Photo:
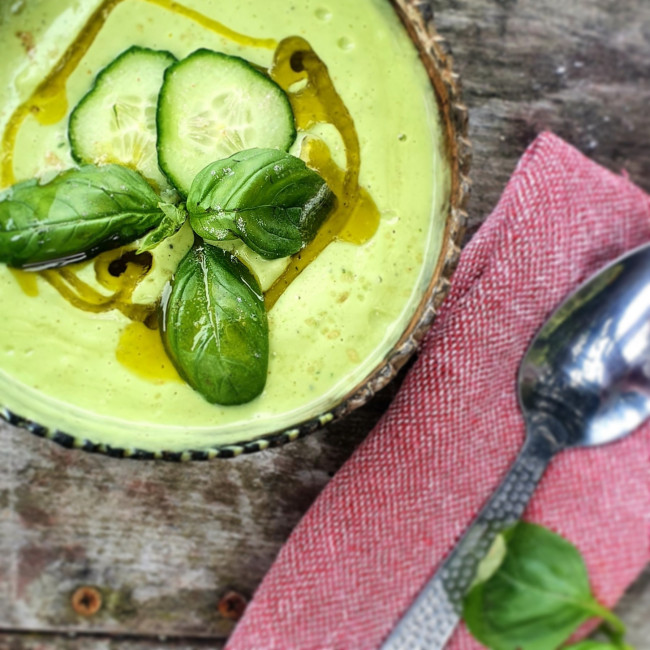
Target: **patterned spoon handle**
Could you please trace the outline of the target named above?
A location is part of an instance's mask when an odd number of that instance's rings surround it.
[[[459,621],[464,597],[474,580],[480,561],[485,557],[497,535],[520,519],[545,470],[558,448],[551,432],[544,427],[529,427],[527,439],[518,457],[500,485],[453,550],[439,567],[382,646],[382,650],[441,650],[452,634]]]

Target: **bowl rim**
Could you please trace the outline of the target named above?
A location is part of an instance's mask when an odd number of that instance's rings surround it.
[[[466,207],[470,191],[469,169],[471,162],[471,145],[468,139],[468,109],[462,101],[459,77],[453,70],[453,59],[445,39],[438,34],[433,21],[433,8],[428,0],[385,0],[391,4],[416,47],[434,89],[443,125],[446,158],[451,164],[451,183],[448,212],[438,260],[428,286],[417,309],[399,340],[380,364],[340,400],[335,407],[318,416],[240,444],[219,445],[201,450],[169,451],[151,451],[110,446],[50,428],[16,414],[8,408],[0,406],[0,418],[9,424],[56,443],[66,448],[102,454],[112,457],[138,460],[203,461],[219,458],[233,458],[241,455],[281,446],[324,428],[328,424],[340,420],[367,403],[375,394],[386,386],[413,355],[432,323],[450,288],[450,279],[458,263],[461,246],[467,223]]]

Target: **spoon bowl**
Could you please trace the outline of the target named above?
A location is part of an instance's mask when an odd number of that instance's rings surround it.
[[[559,444],[569,447],[598,445],[614,441],[631,433],[650,416],[650,245],[643,245],[607,266],[578,289],[551,316],[530,346],[521,364],[518,381],[520,406],[527,420],[542,416],[555,419],[562,425],[563,432],[556,428]]]
[[[382,650],[438,650],[444,647],[460,619],[464,598],[474,581],[478,567],[497,535],[515,523],[522,515],[549,463],[557,453],[567,448],[593,446],[613,442],[630,434],[650,417],[650,244],[646,244],[619,258],[602,269],[573,292],[549,318],[531,343],[521,362],[518,377],[519,403],[526,422],[526,440],[512,467],[456,546],[442,563],[382,646]]]

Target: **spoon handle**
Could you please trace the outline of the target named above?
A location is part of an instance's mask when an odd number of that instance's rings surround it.
[[[480,561],[485,557],[497,535],[520,519],[546,468],[557,450],[556,442],[543,425],[529,430],[527,439],[517,458],[502,482],[452,551],[439,567],[382,646],[382,650],[438,650],[443,648],[459,621],[464,597],[473,583]]]

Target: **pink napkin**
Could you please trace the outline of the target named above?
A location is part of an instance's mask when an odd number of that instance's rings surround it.
[[[462,254],[449,295],[423,345],[418,360],[386,415],[319,497],[284,546],[226,647],[230,650],[371,649],[380,644],[500,481],[524,440],[524,423],[517,406],[515,383],[517,368],[529,342],[554,307],[587,276],[625,251],[650,239],[650,198],[625,178],[608,172],[553,135],[544,133],[528,148],[496,208]],[[650,559],[650,429],[650,424],[616,446],[565,452],[554,460],[526,513],[526,518],[550,527],[575,543],[584,555],[596,596],[611,607]],[[448,647],[456,650],[481,648],[461,625]]]

